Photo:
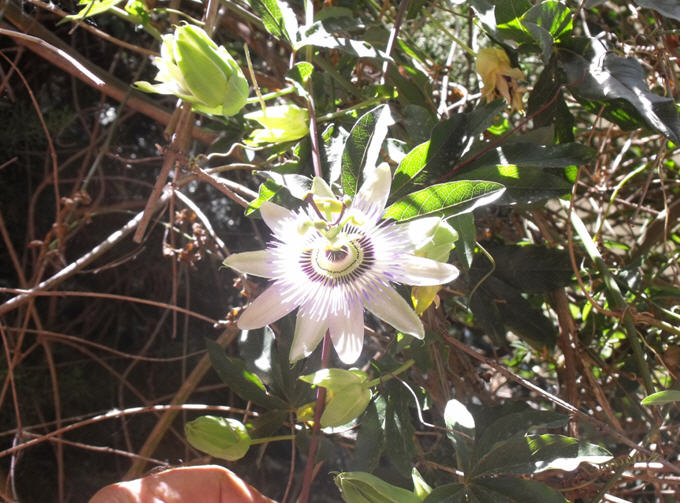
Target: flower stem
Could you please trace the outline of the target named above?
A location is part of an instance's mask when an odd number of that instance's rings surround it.
[[[264,437],[252,439],[250,445],[254,445],[272,442],[276,441],[291,440],[295,439],[295,435],[278,435],[280,436]]]
[[[322,387],[318,387],[316,401],[313,426],[312,431],[312,437],[309,446],[308,457],[304,472],[301,493],[296,503],[307,503],[314,475],[315,458],[318,447],[320,429],[321,427],[320,420],[325,404],[326,392],[326,388]],[[331,342],[329,332],[326,332],[322,344],[322,357],[321,368],[327,368],[329,363]]]
[[[291,86],[292,87],[287,87],[283,89],[264,94],[261,94],[255,97],[247,98],[247,104],[260,103],[260,99],[265,101],[289,94],[295,91],[295,88]]]
[[[365,384],[365,386],[370,387],[376,386],[389,380],[395,377],[409,368],[416,362],[412,359],[410,359],[393,371],[383,376],[374,379]]]

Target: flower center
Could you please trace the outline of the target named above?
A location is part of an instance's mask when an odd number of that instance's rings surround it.
[[[300,261],[303,270],[311,281],[318,281],[335,284],[348,282],[357,278],[374,263],[373,248],[370,239],[365,236],[361,236],[354,239],[344,241],[343,243],[335,246],[325,243],[324,245],[301,252]]]

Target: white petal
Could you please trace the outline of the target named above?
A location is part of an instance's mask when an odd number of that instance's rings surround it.
[[[383,163],[368,173],[364,182],[357,192],[352,206],[356,207],[370,214],[374,211],[381,215],[385,207],[390,192],[392,177],[391,171],[387,163]]]
[[[452,281],[458,277],[459,273],[459,269],[453,265],[414,255],[403,254],[398,266],[393,271],[393,277],[394,281],[399,283],[418,286],[427,286],[444,284]]]
[[[266,201],[265,200],[259,208],[261,216],[266,224],[272,231],[282,233],[285,227],[283,224],[287,219],[295,219],[295,214],[286,208],[270,202]]]
[[[310,355],[314,350],[322,339],[328,327],[328,321],[324,318],[317,320],[311,317],[301,308],[298,313],[293,340],[290,351],[289,358],[290,362],[293,363]]]
[[[368,310],[381,319],[394,327],[401,332],[412,335],[420,339],[424,338],[424,328],[421,321],[415,312],[409,305],[395,290],[387,286],[384,290],[369,297],[366,304]]]
[[[293,298],[284,298],[278,285],[271,285],[251,303],[241,315],[237,323],[238,327],[244,330],[260,328],[273,322],[283,317],[297,307],[297,301]]]
[[[359,357],[363,348],[364,330],[364,324],[363,307],[358,303],[349,305],[348,312],[330,316],[329,323],[330,335],[337,353],[343,363],[348,364],[354,363]]]
[[[273,255],[267,250],[260,250],[255,251],[231,254],[222,264],[235,270],[241,273],[250,274],[261,277],[268,278],[274,277],[272,263]]]

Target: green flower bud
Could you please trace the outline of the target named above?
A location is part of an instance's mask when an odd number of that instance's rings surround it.
[[[208,114],[227,116],[237,114],[246,103],[249,91],[248,83],[236,61],[223,46],[217,46],[202,28],[192,25],[184,24],[176,27],[174,34],[163,35],[161,49],[161,57],[155,59],[154,63],[158,69],[157,79],[158,85],[143,81],[136,82],[135,86],[142,91],[163,94],[172,94],[192,104],[194,110]]]
[[[247,119],[254,120],[260,123],[265,129],[256,129],[246,141],[246,143],[258,144],[269,143],[279,143],[296,140],[303,137],[309,133],[309,118],[308,111],[295,105],[277,105],[275,106],[268,106],[264,111],[260,110],[243,115]]]
[[[417,496],[412,492],[388,483],[370,474],[363,472],[344,472],[337,475],[334,480],[341,492],[343,498],[346,503],[419,503],[423,500]]]
[[[334,427],[341,426],[348,423],[360,415],[366,408],[370,402],[372,395],[371,390],[363,385],[359,384],[355,384],[343,388],[337,391],[330,391],[328,392],[326,405],[319,421],[323,427]]]
[[[212,416],[202,416],[185,424],[185,434],[189,443],[195,448],[212,456],[231,461],[237,460],[245,456],[251,444],[251,439],[245,426],[235,419]]]
[[[338,391],[348,386],[359,384],[366,382],[368,377],[365,372],[357,369],[347,370],[335,368],[328,368],[319,370],[311,374],[299,377],[299,379],[314,386],[320,386],[334,391]]]
[[[414,309],[420,317],[434,301],[437,308],[439,305],[438,293],[442,287],[441,285],[432,285],[430,286],[413,286],[411,292],[411,298]]]
[[[407,224],[408,236],[414,247],[414,254],[442,262],[447,262],[454,243],[458,238],[457,232],[447,223],[439,217],[428,217],[415,220]]]
[[[337,427],[348,423],[360,415],[366,408],[371,400],[372,394],[370,389],[366,384],[368,376],[362,371],[355,369],[349,370],[330,368],[332,369],[322,369],[312,374],[300,377],[300,379],[315,386],[320,386],[327,389],[327,394],[325,407],[320,419],[322,427]]]

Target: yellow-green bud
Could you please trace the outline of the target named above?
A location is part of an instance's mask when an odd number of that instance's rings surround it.
[[[176,27],[174,34],[163,35],[161,49],[161,57],[153,60],[159,72],[156,77],[157,85],[144,81],[136,82],[134,86],[143,91],[164,94],[172,94],[192,104],[195,111],[209,114],[227,116],[237,114],[246,103],[249,91],[248,83],[238,64],[225,48],[217,45],[202,28],[187,23]]]
[[[349,370],[330,368],[332,369],[322,369],[312,374],[300,377],[300,379],[315,386],[320,386],[327,389],[327,394],[325,407],[320,419],[322,427],[334,427],[346,424],[360,415],[367,407],[371,399],[372,394],[370,389],[367,385],[367,374],[357,369]]]
[[[263,129],[256,129],[246,141],[246,143],[258,144],[269,143],[279,143],[296,140],[308,134],[309,130],[309,120],[308,111],[295,105],[278,105],[265,107],[266,109],[245,114],[244,118],[257,121],[263,126]]]
[[[334,391],[338,391],[350,385],[360,384],[367,381],[367,375],[363,371],[355,369],[349,370],[334,368],[328,368],[319,370],[311,374],[299,377],[299,379],[314,386],[320,386]]]
[[[413,286],[411,292],[411,298],[414,309],[420,317],[434,301],[437,307],[439,306],[438,293],[442,287],[441,285],[432,285],[430,286]]]
[[[344,472],[337,475],[334,480],[341,492],[343,498],[346,503],[419,503],[423,500],[417,496],[412,492],[402,488],[392,485],[373,475],[363,472]]]
[[[241,459],[247,452],[251,444],[251,439],[245,426],[240,422],[234,419],[212,416],[202,416],[185,424],[185,434],[189,443],[195,448],[212,456],[231,461]]]
[[[447,223],[439,217],[428,217],[415,220],[407,224],[408,236],[414,247],[414,254],[424,257],[443,262],[447,262],[453,245],[458,238],[457,232]]]

